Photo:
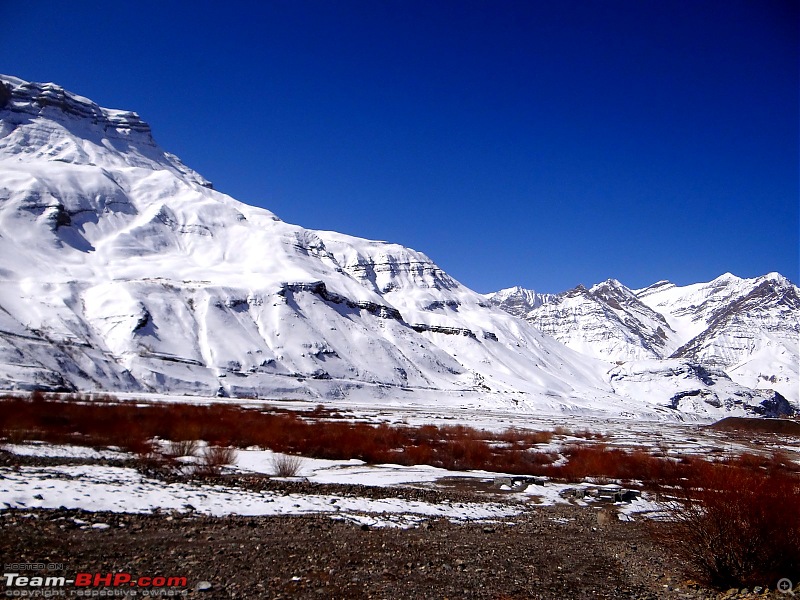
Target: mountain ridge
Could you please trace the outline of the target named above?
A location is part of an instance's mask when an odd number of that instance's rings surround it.
[[[710,281],[682,286],[663,280],[637,290],[631,290],[615,280],[606,281],[587,290],[582,286],[550,296],[550,300],[520,316],[573,349],[599,357],[603,355],[616,361],[643,358],[667,359],[682,358],[722,370],[745,386],[776,389],[788,398],[798,398],[798,342],[800,335],[800,289],[780,273],[771,272],[762,276],[748,279],[725,273]],[[612,313],[620,307],[617,297],[604,297],[596,292],[606,289],[622,290],[639,312],[627,310],[631,319],[626,322]],[[585,303],[592,302],[598,305],[593,314],[566,305],[568,299],[583,295]],[[661,324],[655,332],[665,343],[651,343],[653,331],[641,314],[649,310]],[[598,343],[598,332],[625,338],[633,347]],[[504,308],[509,298],[489,294],[486,298]],[[769,356],[757,361],[757,354],[763,349]]]

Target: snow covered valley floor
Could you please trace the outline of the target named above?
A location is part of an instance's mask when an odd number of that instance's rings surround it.
[[[419,464],[410,464],[406,454],[397,454],[405,464],[362,460],[368,440],[351,446],[353,455],[333,460],[286,454],[254,445],[233,449],[208,472],[199,472],[208,452],[217,449],[204,440],[185,442],[183,446],[156,437],[141,449],[128,439],[128,450],[111,444],[49,443],[36,439],[36,427],[11,431],[12,417],[6,416],[6,441],[0,447],[0,509],[60,508],[131,513],[174,511],[214,515],[284,515],[316,513],[376,526],[411,527],[433,517],[459,522],[510,518],[530,510],[559,503],[600,506],[614,497],[602,491],[648,487],[627,471],[622,478],[596,464],[584,472],[558,470],[585,457],[580,450],[618,461],[632,454],[671,463],[698,457],[722,460],[743,455],[784,460],[800,466],[800,437],[795,434],[721,428],[702,423],[653,422],[539,415],[481,410],[434,410],[428,407],[337,405],[336,409],[295,402],[271,402],[251,412],[234,413],[234,418],[253,419],[252,415],[274,411],[324,428],[303,433],[318,436],[327,428],[346,427],[338,435],[357,437],[381,424],[387,433],[399,428],[418,446]],[[391,497],[392,490],[468,490],[477,501],[436,503]],[[651,493],[645,492],[615,505],[623,519],[658,511]],[[490,460],[483,455],[488,449],[499,456],[502,450],[540,457],[528,472],[518,462]],[[307,490],[335,488],[382,489],[380,500],[355,494],[319,493]],[[207,398],[193,408],[200,412],[181,413],[181,418],[221,419],[220,414],[204,411],[220,405]],[[448,447],[425,446],[418,434],[453,437]],[[85,418],[88,413],[53,416],[54,409],[75,400],[42,405],[52,419]],[[270,489],[278,481],[284,488],[301,482],[307,487],[301,493]],[[242,479],[260,481],[262,489],[231,484]],[[153,397],[156,407],[167,406],[177,398]],[[319,442],[310,453],[330,454]],[[169,456],[170,467],[151,463]],[[430,465],[450,460],[450,469]],[[499,464],[510,465],[508,473],[491,466]],[[279,464],[289,461],[289,471],[280,472]],[[470,464],[485,464],[488,468],[462,468]],[[280,421],[278,427],[290,427],[295,421]],[[149,412],[153,405],[133,409]],[[479,455],[471,463],[469,452]],[[225,408],[241,410],[227,402]],[[488,441],[471,439],[476,435]]]
[[[185,594],[213,598],[419,598],[442,597],[485,598],[714,598],[718,592],[693,580],[679,557],[652,538],[652,528],[663,527],[664,506],[644,480],[600,476],[564,478],[484,469],[449,469],[423,464],[375,463],[356,458],[298,458],[256,444],[229,449],[214,471],[202,462],[219,446],[203,439],[179,444],[164,436],[142,447],[116,430],[113,419],[97,419],[116,436],[117,444],[80,443],[74,418],[86,414],[48,411],[44,425],[32,422],[24,411],[17,411],[17,424],[3,412],[0,454],[0,550],[6,562],[55,562],[71,572],[120,572],[187,576]],[[351,426],[462,436],[451,441],[458,447],[476,430],[498,454],[518,444],[522,452],[550,457],[545,469],[601,457],[649,456],[672,463],[695,459],[725,460],[745,454],[753,460],[783,460],[800,470],[800,436],[792,432],[795,421],[774,422],[770,431],[758,431],[745,421],[733,421],[734,430],[702,423],[653,422],[506,413],[499,411],[343,404],[326,408],[295,402],[250,403],[239,419],[256,423],[257,415],[276,415],[284,426],[327,424],[328,428]],[[127,406],[143,411],[165,406],[185,407],[187,398],[158,397]],[[47,426],[54,435],[60,422],[71,441],[42,441]],[[198,415],[217,406],[215,399],[192,399]],[[288,476],[275,476],[281,466],[292,471]],[[192,426],[190,409],[182,426]],[[223,421],[227,413],[214,412]]]

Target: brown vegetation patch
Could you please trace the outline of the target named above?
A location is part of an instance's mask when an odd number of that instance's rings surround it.
[[[675,549],[694,570],[696,577],[715,587],[774,586],[781,577],[799,581],[800,574],[800,478],[777,465],[756,465],[745,460],[716,463],[701,461],[694,464],[688,476],[671,495],[672,500],[668,505],[674,522],[660,533],[660,538]]]
[[[727,430],[742,432],[772,433],[782,435],[796,436],[800,437],[800,421],[789,419],[757,418],[733,417],[728,417],[709,426],[710,429],[726,431]]]

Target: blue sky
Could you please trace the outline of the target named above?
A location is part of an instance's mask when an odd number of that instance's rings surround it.
[[[34,81],[54,81],[107,107],[135,110],[152,125],[156,140],[238,200],[268,208],[288,222],[404,244],[424,252],[460,281],[482,293],[516,284],[551,293],[613,277],[634,288],[667,278],[679,284],[708,280],[728,271],[746,278],[777,270],[798,283],[798,129],[798,3],[793,0],[632,1],[323,1],[69,2],[0,1],[0,71]]]

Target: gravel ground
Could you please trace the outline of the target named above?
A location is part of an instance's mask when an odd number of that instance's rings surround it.
[[[582,508],[544,508],[512,523],[453,525],[446,521],[429,521],[411,530],[368,528],[322,516],[255,518],[230,517],[220,518],[155,515],[138,516],[57,510],[4,515],[0,548],[4,562],[64,562],[68,571],[104,572],[125,571],[137,575],[186,576],[189,587],[208,580],[213,589],[195,594],[210,598],[584,598],[664,598],[703,597],[692,592],[668,592],[664,585],[677,585],[680,577],[642,535],[640,526],[621,522],[599,528],[595,513]],[[83,522],[110,524],[108,529],[82,528]]]
[[[0,518],[0,551],[4,564],[19,562],[64,563],[64,573],[71,577],[77,572],[128,572],[135,576],[186,576],[189,597],[210,598],[448,598],[537,599],[591,598],[715,598],[721,595],[687,581],[680,564],[652,540],[645,523],[614,521],[600,524],[597,509],[559,506],[544,507],[504,522],[456,525],[444,520],[428,521],[411,530],[369,528],[319,515],[284,517],[209,517],[178,514],[137,515],[56,510],[44,511],[5,511]],[[199,582],[208,582],[210,589],[199,591]],[[97,522],[110,526],[102,530],[91,527]]]
[[[455,524],[445,520],[427,520],[410,529],[373,528],[323,515],[267,517],[212,517],[183,513],[128,514],[56,510],[7,510],[0,512],[0,552],[5,572],[21,572],[13,563],[63,563],[63,570],[27,572],[23,575],[65,575],[68,579],[78,573],[129,573],[134,577],[186,577],[186,588],[169,588],[191,597],[211,598],[472,599],[559,599],[604,598],[659,599],[744,598],[756,595],[736,590],[721,593],[692,582],[676,556],[653,539],[652,528],[663,526],[645,521],[618,521],[612,507],[540,506],[516,516],[490,523]],[[438,489],[382,488],[353,485],[322,485],[299,481],[277,481],[264,477],[226,476],[225,484],[288,493],[309,493],[378,498],[395,497],[432,502],[500,502],[512,500],[469,482],[462,486],[446,480]],[[66,460],[3,456],[0,463],[44,465]],[[6,598],[21,588],[5,588],[1,582],[0,595]],[[786,598],[775,591],[757,597]]]

